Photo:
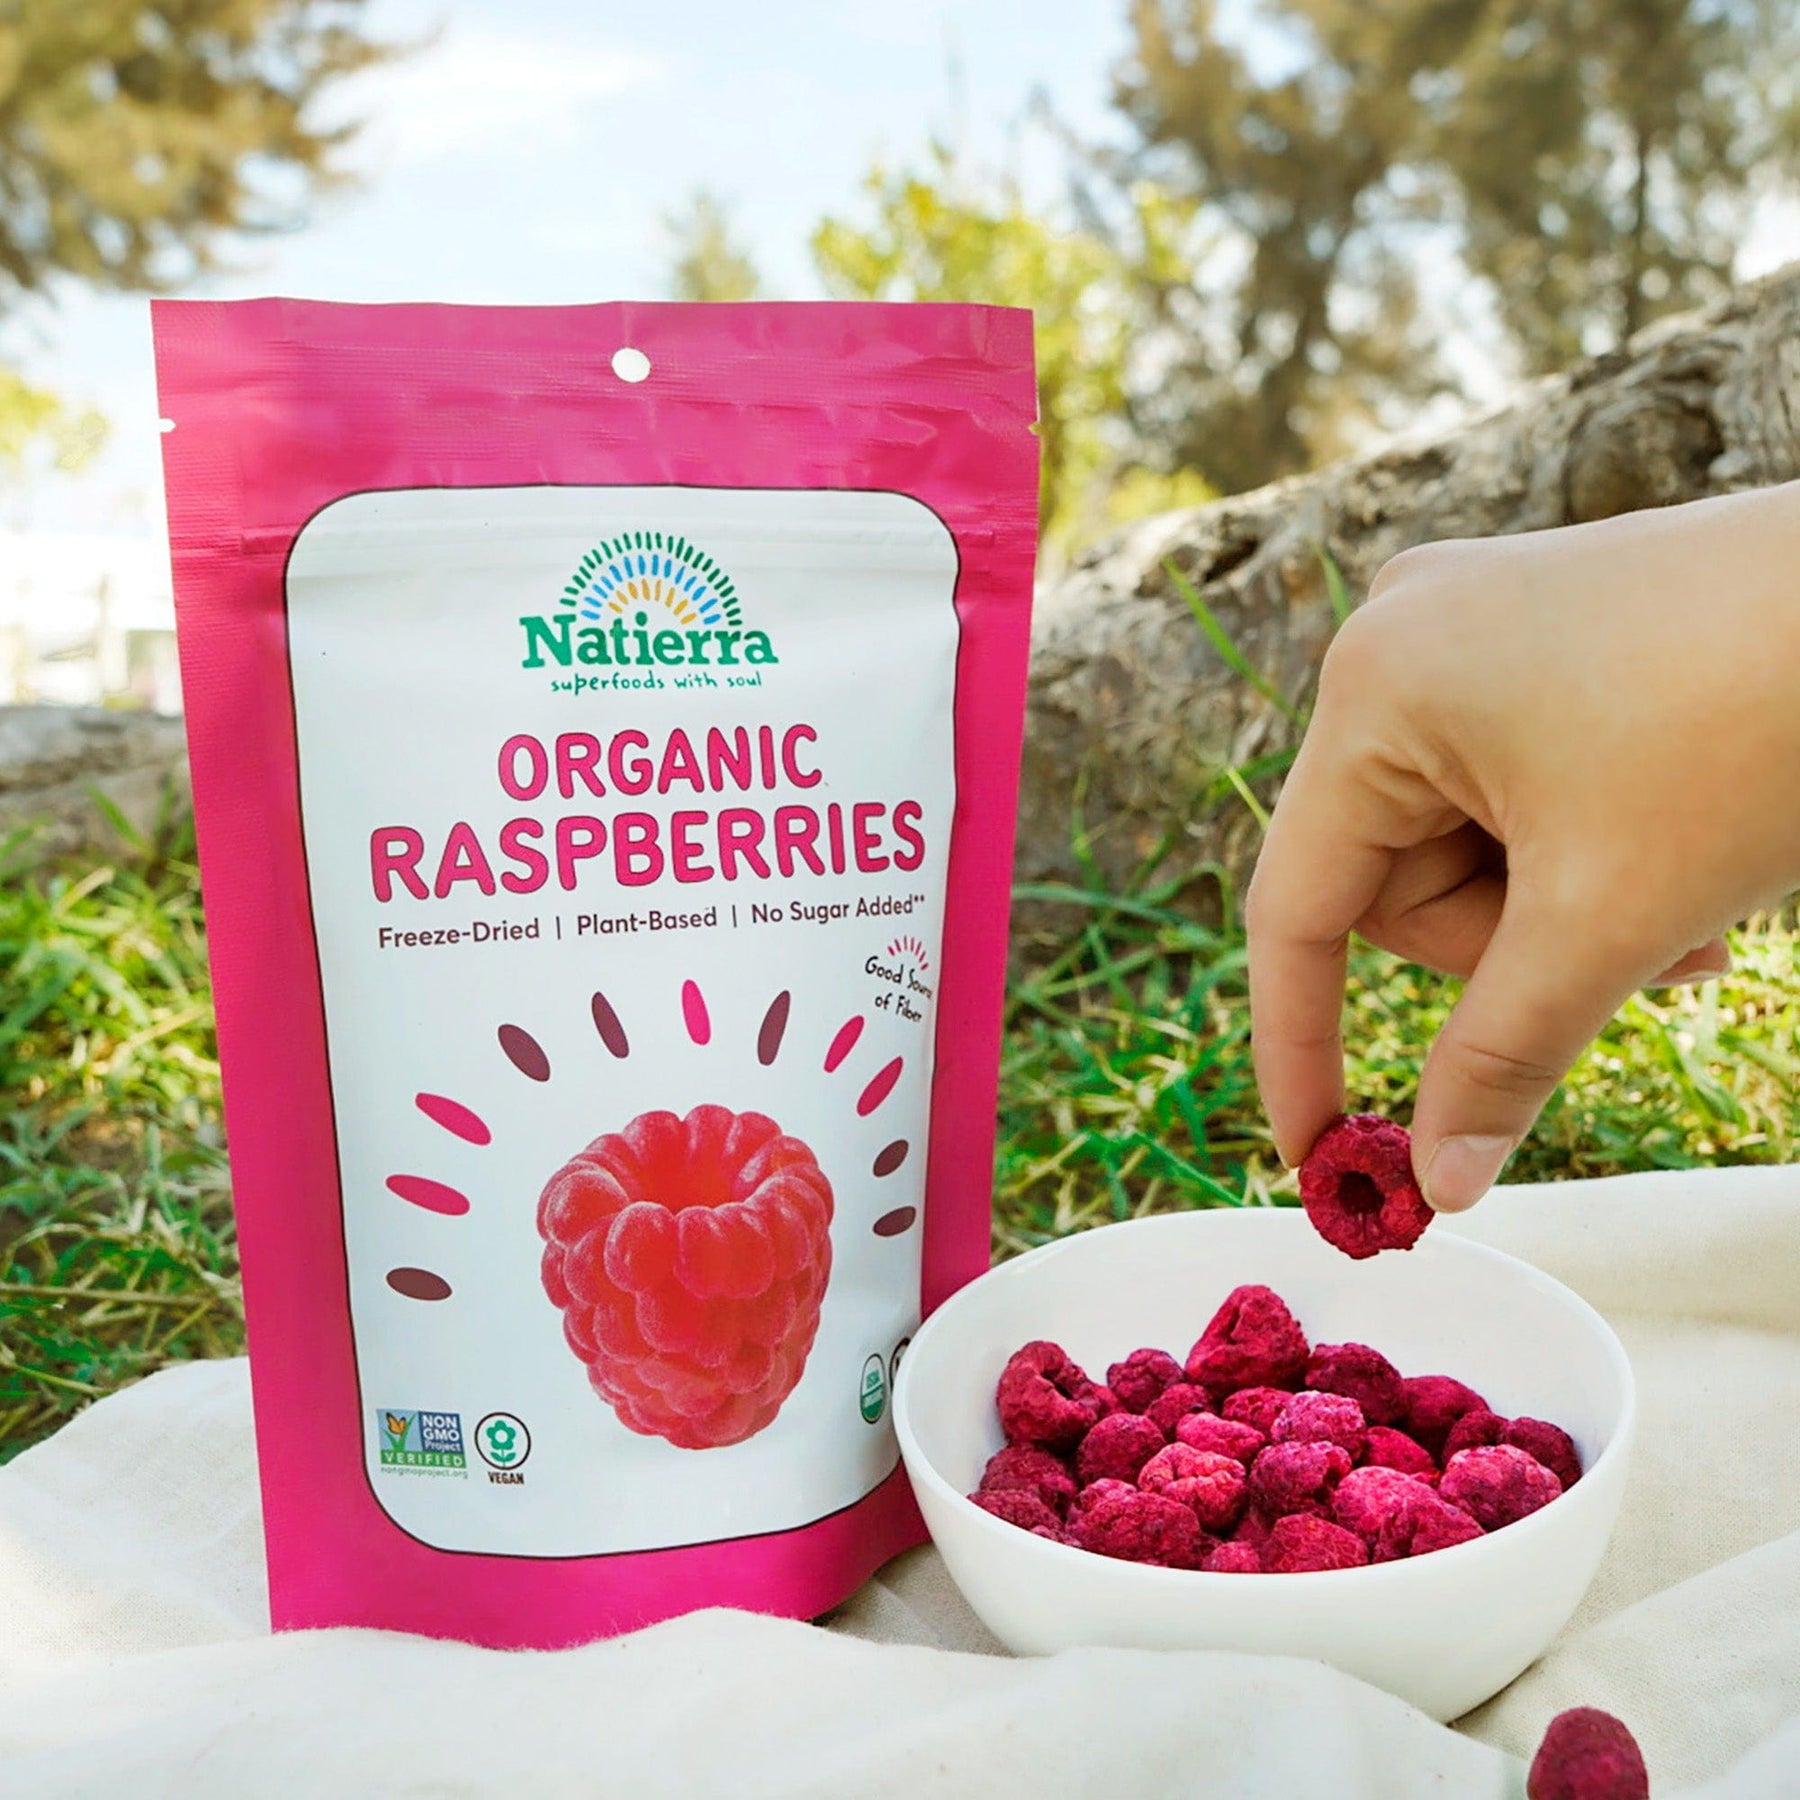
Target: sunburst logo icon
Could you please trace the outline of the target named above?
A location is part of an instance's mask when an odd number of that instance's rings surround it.
[[[738,682],[756,686],[750,672],[780,661],[769,633],[746,622],[744,602],[729,573],[708,553],[681,534],[634,529],[601,541],[585,551],[565,584],[553,615],[520,618],[526,639],[522,668],[570,667],[577,663],[608,668],[707,670],[739,671]]]

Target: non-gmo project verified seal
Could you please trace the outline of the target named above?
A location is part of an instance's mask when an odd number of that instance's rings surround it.
[[[385,1468],[408,1469],[431,1473],[466,1473],[467,1462],[460,1414],[456,1412],[382,1409],[377,1410],[381,1465]]]

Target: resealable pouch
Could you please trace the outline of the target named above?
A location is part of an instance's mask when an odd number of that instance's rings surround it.
[[[710,1604],[816,1616],[922,1533],[888,1417],[895,1366],[922,1313],[986,1267],[1001,993],[1036,524],[1037,450],[1029,315],[963,306],[368,307],[274,301],[157,303],[154,319],[182,670],[246,1301],[274,1624],[383,1626],[516,1646],[566,1645]]]

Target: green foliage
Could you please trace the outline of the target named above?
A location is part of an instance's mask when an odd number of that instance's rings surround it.
[[[92,1398],[174,1359],[236,1352],[242,1336],[202,922],[189,828],[177,825],[155,843],[139,841],[119,863],[78,874],[27,874],[13,867],[0,885],[0,1083],[9,1099],[0,1127],[0,1458],[22,1447]]]
[[[675,300],[698,302],[740,301],[757,297],[761,291],[761,278],[749,252],[733,234],[729,209],[717,196],[703,189],[695,194],[685,211],[666,216],[663,223],[672,247],[670,293]]]
[[[1132,0],[1132,51],[1120,70],[1115,94],[1140,143],[1122,162],[1127,179],[1150,173],[1190,199],[1222,244],[1179,326],[1168,372],[1138,409],[1140,433],[1170,457],[1235,490],[1326,459],[1455,384],[1435,353],[1447,322],[1419,278],[1433,257],[1448,269],[1456,257],[1490,284],[1502,326],[1528,366],[1546,368],[1610,346],[1655,316],[1714,296],[1728,279],[1750,199],[1775,181],[1792,180],[1800,147],[1800,18],[1789,0],[1281,0],[1228,8],[1213,0]]]
[[[352,127],[320,121],[321,104],[348,76],[388,54],[363,33],[366,0],[31,0],[0,10],[0,307],[64,274],[101,287],[155,290],[212,263],[219,242],[230,235],[283,228],[294,222],[308,193],[341,175],[337,159]]]
[[[1443,191],[1424,154],[1428,108],[1420,80],[1442,56],[1455,17],[1472,10],[1460,0],[1404,0],[1379,8],[1353,0],[1278,0],[1260,9],[1264,24],[1293,51],[1287,65],[1272,75],[1221,30],[1214,0],[1133,0],[1133,52],[1119,74],[1117,100],[1145,146],[1135,164],[1181,186],[1217,225],[1230,252],[1229,267],[1210,276],[1215,294],[1144,413],[1146,429],[1229,490],[1247,487],[1336,454],[1395,403],[1416,404],[1445,385],[1420,297],[1409,230],[1438,211]]]
[[[0,364],[0,473],[19,466],[34,448],[47,447],[54,468],[71,471],[87,460],[104,440],[106,425],[100,415],[89,409],[72,410],[53,393],[27,384],[19,375]]]
[[[1012,1254],[1092,1224],[1178,1208],[1292,1202],[1293,1178],[1282,1171],[1258,1104],[1250,1060],[1245,948],[1239,928],[1198,924],[1174,889],[1147,887],[1128,897],[1074,888],[1032,888],[1023,895],[1068,923],[1029,947],[1031,964],[1009,992],[1002,1079],[994,1229],[997,1253]],[[1800,1076],[1800,995],[1792,985],[1800,928],[1793,913],[1755,920],[1730,935],[1735,971],[1699,987],[1634,996],[1561,1084],[1506,1174],[1509,1181],[1548,1181],[1644,1170],[1790,1161],[1800,1150],[1792,1096]],[[1351,1103],[1405,1119],[1410,1113],[1424,1054],[1460,986],[1360,944],[1354,949],[1343,1025]]]
[[[1467,197],[1467,258],[1492,284],[1504,319],[1533,369],[1547,370],[1609,347],[1659,316],[1714,300],[1726,289],[1759,176],[1793,175],[1800,157],[1800,15],[1787,0],[1551,0],[1551,4],[1489,6],[1460,61],[1460,83],[1439,108],[1437,151]]]
[[[1146,181],[1129,191],[1130,228],[1115,239],[1032,213],[1014,181],[973,175],[940,144],[921,169],[875,169],[864,184],[867,222],[828,217],[814,233],[812,253],[829,291],[846,298],[990,303],[1030,307],[1035,311],[1043,468],[1043,519],[1047,542],[1061,548],[1107,520],[1111,482],[1139,459],[1123,419],[1134,354],[1146,319],[1142,300],[1149,284],[1190,278],[1192,212]],[[1151,511],[1164,494],[1172,505],[1205,494],[1196,475],[1167,477],[1146,466],[1128,491],[1131,505]]]

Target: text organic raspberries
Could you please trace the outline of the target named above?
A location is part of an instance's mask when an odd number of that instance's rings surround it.
[[[997,1383],[997,1410],[1007,1443],[989,1462],[974,1500],[994,1516],[1044,1537],[1119,1559],[1219,1573],[1300,1573],[1355,1567],[1423,1555],[1497,1531],[1549,1503],[1581,1476],[1578,1453],[1566,1432],[1544,1420],[1498,1416],[1474,1390],[1444,1375],[1405,1378],[1378,1352],[1360,1343],[1311,1347],[1288,1306],[1267,1287],[1234,1289],[1183,1361],[1156,1349],[1137,1349],[1110,1367],[1108,1384],[1095,1383],[1057,1344],[1035,1340],[1010,1357]]]
[[[816,1334],[831,1261],[832,1188],[808,1146],[762,1115],[702,1104],[683,1119],[665,1111],[642,1114],[618,1132],[597,1138],[549,1178],[538,1205],[544,1290],[564,1314],[564,1334],[596,1390],[629,1429],[695,1450],[737,1443],[767,1426],[799,1380]]]

